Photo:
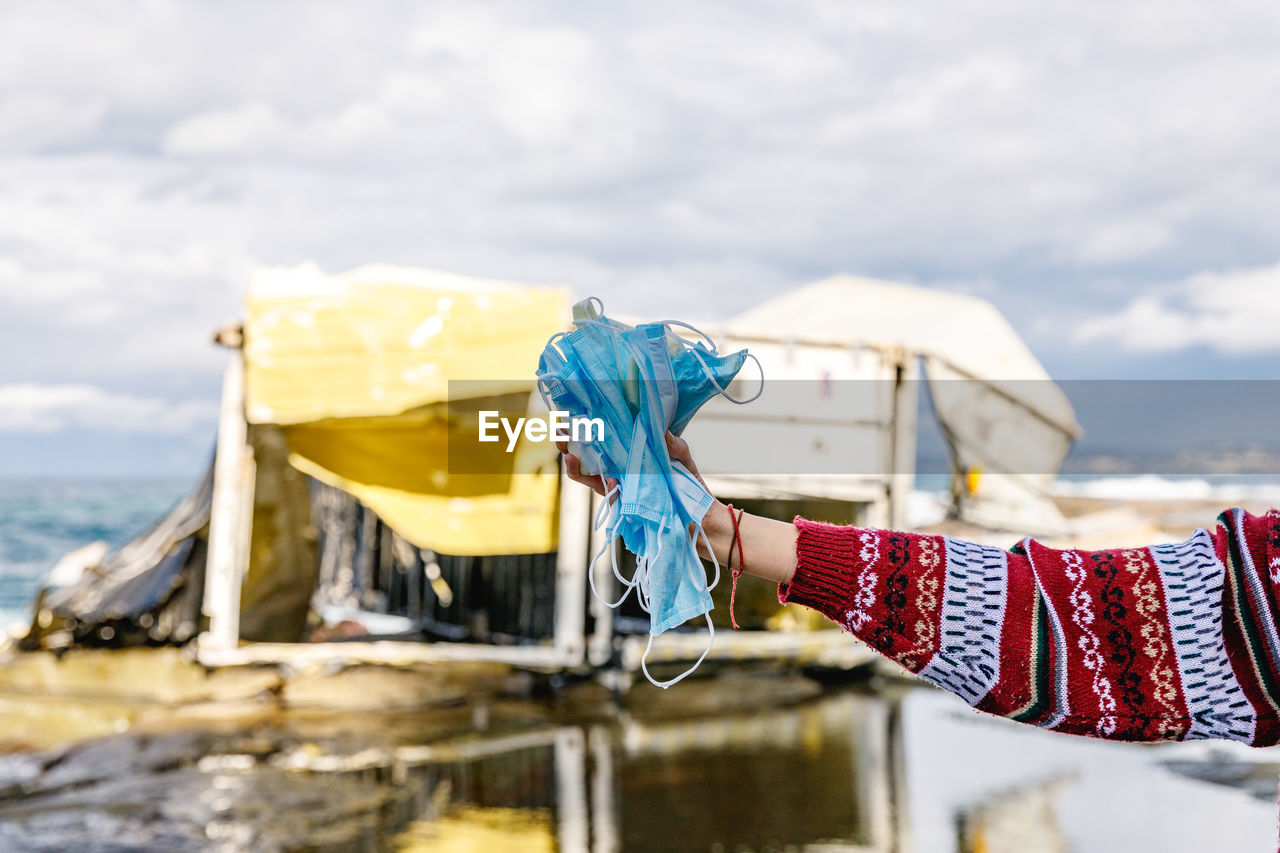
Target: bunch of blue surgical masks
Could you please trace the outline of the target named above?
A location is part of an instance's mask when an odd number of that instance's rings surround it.
[[[664,321],[631,326],[606,318],[601,301],[593,297],[573,306],[574,330],[551,337],[541,356],[537,373],[539,390],[549,410],[569,412],[570,419],[600,419],[604,430],[580,430],[577,435],[590,434],[590,440],[571,441],[569,450],[580,459],[582,471],[618,481],[596,514],[595,529],[605,528],[605,544],[593,558],[587,574],[593,594],[609,607],[618,607],[634,589],[642,608],[650,614],[650,633],[641,666],[647,679],[659,687],[668,688],[695,670],[709,652],[715,635],[710,615],[713,606],[710,591],[719,580],[719,566],[713,554],[714,576],[709,583],[697,550],[698,537],[708,544],[701,522],[714,500],[698,479],[668,454],[665,433],[680,435],[701,406],[718,394],[738,404],[752,401],[732,399],[725,390],[750,355],[745,349],[721,356],[708,336],[680,321]],[[689,670],[666,682],[655,681],[646,668],[654,637],[697,616],[705,616],[710,634],[708,647]],[[595,566],[606,551],[623,594],[611,603],[600,596],[595,583]],[[636,558],[636,569],[629,579],[619,570],[614,544],[618,536]],[[674,333],[672,327],[688,328],[703,339],[694,343]]]

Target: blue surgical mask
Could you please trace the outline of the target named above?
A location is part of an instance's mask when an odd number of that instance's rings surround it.
[[[755,358],[744,349],[722,356],[696,345],[682,351],[673,361],[678,387],[688,390],[682,394],[670,427],[673,434],[680,435],[702,405],[719,393],[734,402],[740,402],[728,397],[725,390],[740,370],[748,357]]]
[[[648,673],[647,660],[654,637],[693,618],[704,615],[713,640],[711,590],[719,579],[719,564],[712,555],[715,575],[709,583],[697,552],[697,538],[707,539],[701,523],[714,498],[682,464],[669,459],[665,433],[680,434],[701,406],[718,394],[738,403],[724,391],[750,355],[744,350],[721,356],[708,338],[693,328],[709,345],[693,343],[671,332],[671,326],[692,327],[674,320],[631,327],[605,317],[599,300],[592,298],[574,306],[575,331],[552,337],[539,361],[538,386],[549,408],[569,412],[571,417],[600,417],[605,423],[604,439],[570,444],[585,473],[598,474],[619,481],[595,520],[597,529],[604,525],[607,543],[593,558],[588,574],[593,594],[600,598],[595,586],[594,567],[608,550],[614,575],[624,588],[619,600],[603,603],[616,608],[634,588],[641,606],[650,614],[649,640],[640,666],[653,684],[666,688],[693,672],[710,651],[710,644],[690,669],[667,682],[658,682]],[[616,563],[616,537],[636,556],[636,571],[630,579],[623,576]]]

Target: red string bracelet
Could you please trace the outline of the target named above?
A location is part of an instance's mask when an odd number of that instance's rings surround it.
[[[727,505],[734,531],[733,539],[730,544],[726,566],[732,570],[732,580],[730,606],[730,614],[731,624],[734,629],[739,629],[734,613],[734,607],[736,596],[736,589],[738,578],[742,574],[745,564],[740,535],[739,523],[744,510],[735,515],[734,507],[731,503]],[[739,565],[736,569],[732,568],[732,558],[735,545],[738,551]]]

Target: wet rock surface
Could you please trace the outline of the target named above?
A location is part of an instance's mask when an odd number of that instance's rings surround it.
[[[79,853],[222,851],[265,853],[463,849],[589,849],[585,839],[614,840],[633,849],[662,849],[670,839],[651,819],[651,810],[678,814],[713,790],[748,799],[778,783],[776,766],[754,760],[759,748],[772,748],[784,767],[803,768],[812,785],[792,785],[795,814],[826,814],[823,833],[796,840],[865,836],[849,785],[858,772],[849,719],[862,718],[878,732],[881,714],[871,698],[834,697],[807,679],[775,673],[691,680],[682,698],[663,695],[612,697],[585,681],[545,695],[498,695],[424,708],[368,711],[358,696],[333,708],[281,707],[266,717],[169,722],[41,750],[0,754],[0,850],[75,851]],[[699,850],[716,838],[735,838],[758,850],[764,829],[733,819],[719,827],[693,812],[682,819],[682,837]],[[367,672],[330,682],[347,689],[366,684]]]
[[[0,759],[11,783],[0,795],[0,849],[48,851],[130,851],[243,850],[266,851],[383,849],[384,842],[408,820],[405,808],[419,792],[414,785],[394,784],[377,772],[298,773],[278,766],[278,756],[307,744],[279,730],[234,737],[199,731],[151,735],[124,734],[33,756],[12,755]],[[402,821],[390,820],[398,811],[406,813]]]
[[[1280,764],[1273,753],[1258,751],[1262,757],[1251,760],[1244,760],[1228,755],[1211,753],[1206,759],[1195,761],[1167,761],[1162,764],[1172,772],[1193,779],[1243,790],[1257,799],[1269,802],[1276,801],[1280,777]]]

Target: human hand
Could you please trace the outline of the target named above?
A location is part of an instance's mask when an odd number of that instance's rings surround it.
[[[601,496],[605,496],[614,490],[618,484],[616,480],[598,475],[590,475],[583,472],[581,468],[581,460],[575,455],[568,452],[568,441],[555,441],[557,449],[565,456],[566,471],[569,478],[575,482],[585,485]],[[616,500],[616,493],[611,499]]]
[[[703,536],[696,537],[699,553],[706,558],[713,556],[723,566],[733,559],[733,571],[742,571],[778,583],[790,583],[795,570],[798,530],[794,524],[741,512],[737,526],[732,522],[728,506],[715,499],[703,520]],[[568,451],[568,442],[557,442],[557,448],[566,457],[566,468],[569,478],[590,488],[601,496],[614,492],[609,500],[617,500],[617,480],[583,473],[579,459]],[[668,452],[672,461],[678,461],[706,487],[706,483],[694,462],[688,443],[683,439],[668,432],[666,438]],[[735,530],[740,527],[740,543],[730,559],[730,548],[734,546]]]
[[[618,482],[612,478],[588,474],[582,471],[580,458],[568,451],[568,442],[556,442],[556,447],[565,457],[566,470],[570,479],[590,488],[603,497],[616,488]],[[706,488],[706,483],[700,474],[691,454],[688,442],[668,431],[665,437],[669,455],[672,460],[681,462],[688,471]]]

